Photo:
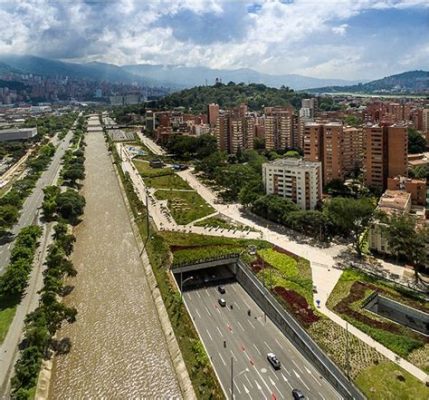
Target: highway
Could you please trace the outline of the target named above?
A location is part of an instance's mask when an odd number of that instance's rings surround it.
[[[235,282],[224,285],[226,293],[222,295],[218,292],[216,286],[191,290],[184,292],[184,301],[192,317],[211,359],[228,399],[231,394],[231,357],[233,360],[234,392],[234,399],[292,399],[292,389],[300,389],[307,399],[333,400],[341,398],[330,385],[278,329],[270,319],[264,317],[264,313],[239,284]],[[282,365],[280,370],[275,371],[266,359],[269,352],[275,353]],[[217,300],[221,297],[226,300],[227,307],[220,307]],[[248,310],[251,310],[251,317],[248,316]],[[233,309],[229,308],[232,303]]]
[[[24,202],[17,224],[12,228],[11,232],[15,235],[24,227],[32,224],[36,220],[38,209],[41,205],[43,200],[43,188],[53,184],[60,170],[62,157],[69,146],[73,134],[70,130],[64,139],[59,143],[56,151],[47,170],[44,171],[38,180],[35,187],[29,197]],[[11,242],[0,245],[0,274],[2,274],[9,261],[10,254],[10,250],[13,245],[13,241]]]

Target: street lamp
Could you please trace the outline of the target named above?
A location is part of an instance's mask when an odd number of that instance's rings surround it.
[[[192,276],[189,277],[184,280],[183,279],[183,272],[181,272],[180,275],[180,285],[181,299],[183,299],[183,284],[186,283],[186,282],[194,279],[194,277]]]
[[[236,375],[234,377],[233,372],[233,357],[231,357],[231,372],[230,370],[231,376],[231,400],[235,399],[234,398],[234,378],[236,378],[245,373],[249,371],[249,368],[246,368]]]

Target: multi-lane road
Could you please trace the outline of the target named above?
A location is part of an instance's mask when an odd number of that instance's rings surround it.
[[[234,399],[292,399],[292,390],[298,388],[309,399],[333,400],[341,398],[330,385],[281,332],[252,299],[238,283],[225,284],[226,293],[222,295],[217,291],[217,287],[209,287],[185,291],[184,300],[211,359],[224,390],[229,397],[231,393],[231,357],[233,366],[234,394]],[[275,353],[282,365],[280,370],[275,371],[266,359],[269,352]],[[226,300],[227,307],[220,307],[217,300],[222,297]],[[250,309],[251,316],[247,315]]]
[[[11,231],[15,236],[24,227],[30,225],[37,220],[38,212],[43,200],[43,190],[46,186],[54,184],[56,178],[60,170],[62,157],[69,146],[73,134],[70,130],[64,139],[59,142],[57,149],[49,166],[42,174],[38,180],[35,187],[29,197],[24,202],[18,222]],[[10,250],[13,245],[13,241],[11,242],[0,245],[0,276],[9,262]]]

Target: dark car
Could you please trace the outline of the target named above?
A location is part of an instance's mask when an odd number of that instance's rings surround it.
[[[277,370],[281,368],[281,364],[280,362],[274,353],[269,353],[268,352],[267,357],[268,360],[275,370]]]
[[[226,291],[225,290],[224,286],[218,286],[218,289],[219,293],[224,294],[225,294]]]
[[[292,391],[293,399],[296,400],[305,400],[305,397],[301,391],[297,389],[293,389]]]
[[[226,302],[225,299],[221,298],[218,300],[218,302],[221,307],[225,307],[226,306]]]

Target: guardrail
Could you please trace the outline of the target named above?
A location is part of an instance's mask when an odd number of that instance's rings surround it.
[[[338,392],[342,396],[346,399],[351,399],[362,400],[366,398],[359,390],[344,374],[340,369],[322,350],[299,324],[277,301],[274,297],[259,281],[250,270],[248,266],[239,260],[237,263],[236,274],[237,280],[276,325],[296,346],[312,363],[331,384]]]
[[[172,270],[179,268],[190,266],[195,266],[200,264],[204,264],[209,262],[225,260],[229,259],[238,261],[239,257],[239,253],[230,253],[232,254],[227,254],[219,256],[213,257],[203,258],[193,261],[178,263],[174,263],[170,266]]]

